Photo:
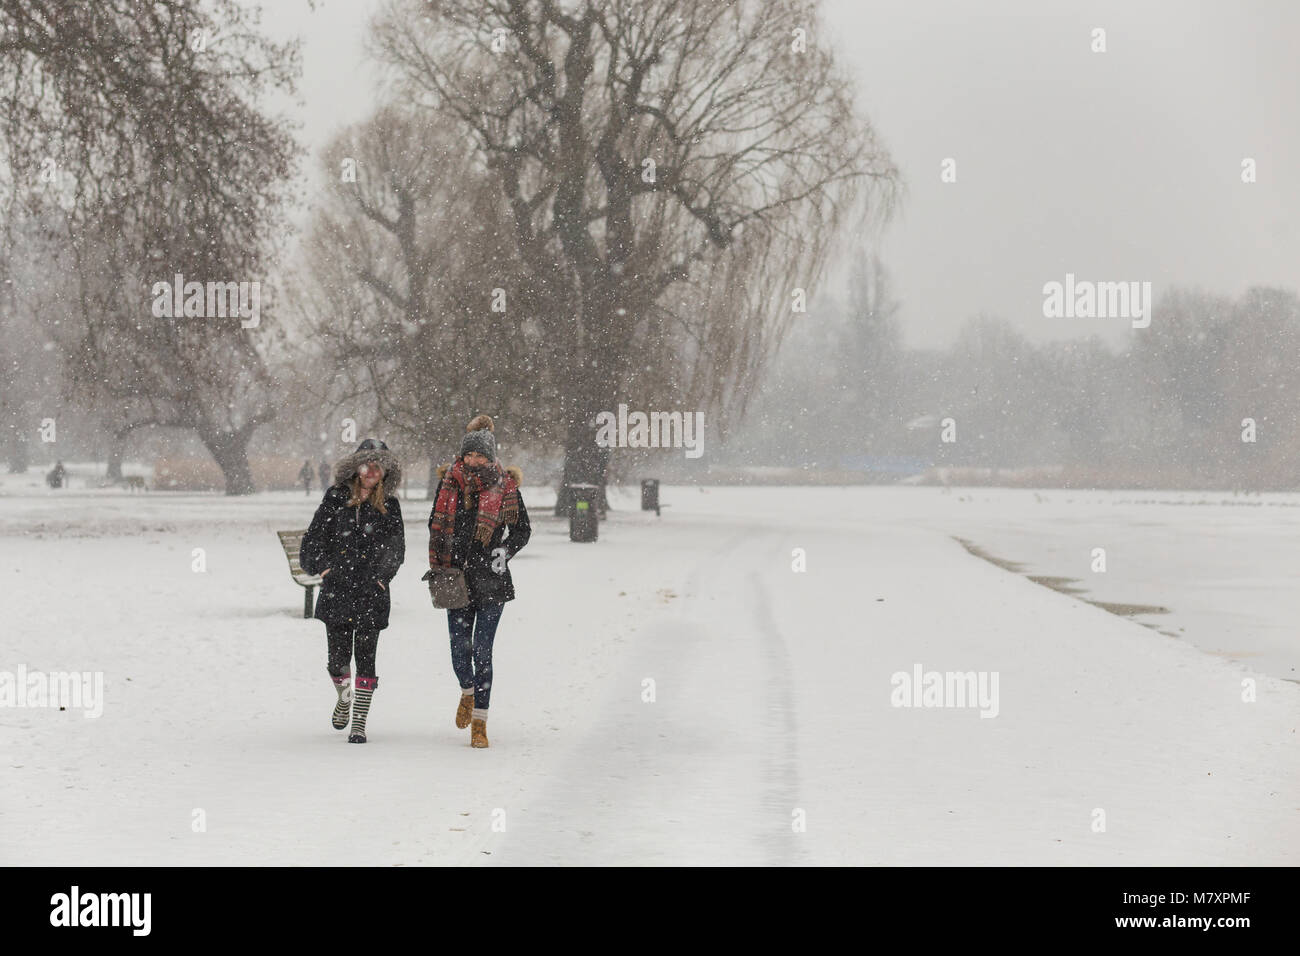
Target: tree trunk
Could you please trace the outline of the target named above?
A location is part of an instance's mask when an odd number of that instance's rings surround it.
[[[122,477],[121,466],[127,437],[136,426],[132,425],[121,429],[114,433],[110,446],[107,465],[106,478],[113,481],[120,481]]]
[[[576,344],[571,379],[577,385],[563,406],[563,419],[566,423],[564,467],[554,512],[556,516],[567,517],[573,512],[574,495],[569,485],[576,482],[598,485],[595,502],[599,518],[603,518],[608,508],[606,493],[606,477],[613,449],[596,445],[596,415],[603,411],[616,412],[620,380],[617,344],[610,339],[614,324],[614,309],[603,294],[590,294],[583,308],[585,337],[581,332]]]
[[[573,509],[574,495],[570,485],[584,483],[597,485],[596,504],[598,515],[603,518],[608,508],[605,486],[606,477],[612,449],[599,447],[595,443],[595,428],[578,421],[570,424],[566,441],[563,472],[554,512],[555,516],[568,517]]]
[[[200,438],[211,454],[214,460],[221,469],[226,483],[225,493],[230,496],[251,494],[255,491],[247,458],[247,448],[252,434],[251,430],[242,429],[236,432],[200,430]]]
[[[554,513],[561,517],[569,517],[573,511],[575,496],[569,485],[586,483],[598,486],[595,501],[598,517],[604,517],[608,507],[605,488],[607,472],[613,449],[596,444],[596,417],[599,412],[616,410],[617,381],[613,381],[608,364],[587,360],[579,360],[572,380],[581,383],[568,397],[563,413],[566,424],[564,465]]]
[[[15,429],[10,442],[8,461],[9,465],[8,470],[10,474],[25,474],[28,468],[29,460],[29,448],[25,435]]]

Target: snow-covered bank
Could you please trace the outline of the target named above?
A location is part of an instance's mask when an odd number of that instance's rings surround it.
[[[408,563],[395,581],[392,626],[382,635],[369,745],[349,746],[326,722],[334,694],[325,674],[323,626],[306,620],[273,530],[306,525],[317,499],[287,492],[234,500],[218,496],[29,493],[0,498],[0,579],[9,582],[11,624],[0,637],[0,669],[103,671],[105,712],[96,720],[58,709],[0,709],[0,849],[7,863],[833,863],[1294,864],[1300,860],[1298,688],[1062,595],[971,556],[952,537],[969,536],[997,552],[1040,539],[1072,556],[1076,544],[1106,547],[1115,587],[1143,568],[1137,601],[1181,609],[1173,596],[1209,566],[1232,593],[1253,595],[1251,618],[1286,628],[1295,576],[1287,540],[1300,508],[1120,504],[1097,495],[923,489],[664,488],[664,517],[638,512],[628,492],[594,546],[569,543],[565,526],[546,517],[544,489],[524,489],[538,527],[513,569],[521,598],[507,607],[498,637],[489,751],[473,751],[451,722],[456,700],[442,612],[434,613],[420,584],[427,503],[408,501]],[[892,707],[892,675],[923,669],[997,673],[998,716],[984,720],[975,708]],[[793,548],[806,550],[807,572],[791,571]],[[1242,679],[1256,679],[1257,701],[1242,702]],[[1155,547],[1177,559],[1147,560]]]
[[[998,558],[1019,563],[1026,574],[1067,578],[1088,599],[1123,605],[1158,605],[1168,613],[1140,615],[1136,619],[1165,634],[1176,635],[1204,651],[1247,663],[1270,675],[1300,680],[1300,642],[1295,623],[1300,620],[1300,494],[1240,495],[1198,492],[1012,491],[997,489],[960,489],[948,494],[944,516],[931,524],[971,539]],[[1093,551],[1105,549],[1105,571],[1100,571]]]

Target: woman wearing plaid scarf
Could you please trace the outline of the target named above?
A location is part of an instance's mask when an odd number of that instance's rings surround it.
[[[508,563],[527,543],[530,536],[530,523],[519,488],[521,473],[515,467],[504,471],[497,461],[492,419],[481,414],[469,423],[459,455],[449,468],[442,470],[429,523],[430,535],[430,568],[451,567],[463,569],[470,600],[469,606],[448,611],[452,665],[462,691],[455,718],[457,728],[471,727],[471,746],[488,748],[486,727],[492,679],[492,653],[494,637],[506,601],[516,597]]]

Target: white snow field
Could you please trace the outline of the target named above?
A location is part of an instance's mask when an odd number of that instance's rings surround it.
[[[1266,496],[1246,504],[1227,495],[902,488],[663,488],[664,516],[638,512],[633,492],[620,493],[596,544],[574,544],[549,512],[549,490],[524,490],[536,526],[532,544],[512,563],[519,599],[507,606],[497,638],[488,750],[474,750],[452,721],[458,695],[449,660],[445,613],[432,610],[425,588],[428,501],[407,500],[408,561],[395,581],[392,623],[381,638],[368,744],[353,746],[327,720],[336,696],[325,672],[324,626],[303,613],[274,530],[306,526],[319,497],[277,492],[249,498],[46,489],[31,475],[0,484],[0,574],[6,596],[0,672],[103,672],[103,716],[48,707],[0,707],[0,863],[30,865],[864,864],[1271,865],[1300,863],[1300,686],[1295,681],[1300,543],[1300,496]],[[891,675],[916,668],[997,674],[997,716],[969,707],[893,707]],[[1088,598],[1168,607],[1169,615],[1122,618],[970,554],[956,536],[1040,574],[1080,578]],[[1107,548],[1108,572],[1090,572],[1091,548]],[[806,549],[807,572],[792,571],[792,549]],[[191,569],[201,547],[207,571]]]

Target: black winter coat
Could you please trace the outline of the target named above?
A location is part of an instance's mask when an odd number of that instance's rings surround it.
[[[522,493],[519,497],[519,513],[516,525],[498,524],[486,548],[474,538],[478,510],[465,508],[465,494],[458,490],[452,542],[451,565],[464,571],[472,608],[514,600],[515,593],[508,563],[529,541],[531,528]],[[439,482],[438,493],[442,488],[442,483],[451,479],[445,477]],[[436,505],[429,518],[430,530],[433,520]]]
[[[299,564],[308,574],[319,574],[328,569],[330,573],[323,578],[314,616],[330,626],[369,631],[382,630],[388,626],[390,607],[390,583],[405,557],[404,527],[398,498],[391,496],[385,498],[386,514],[382,514],[367,502],[351,508],[347,505],[350,495],[347,485],[334,485],[328,489],[301,543]]]

